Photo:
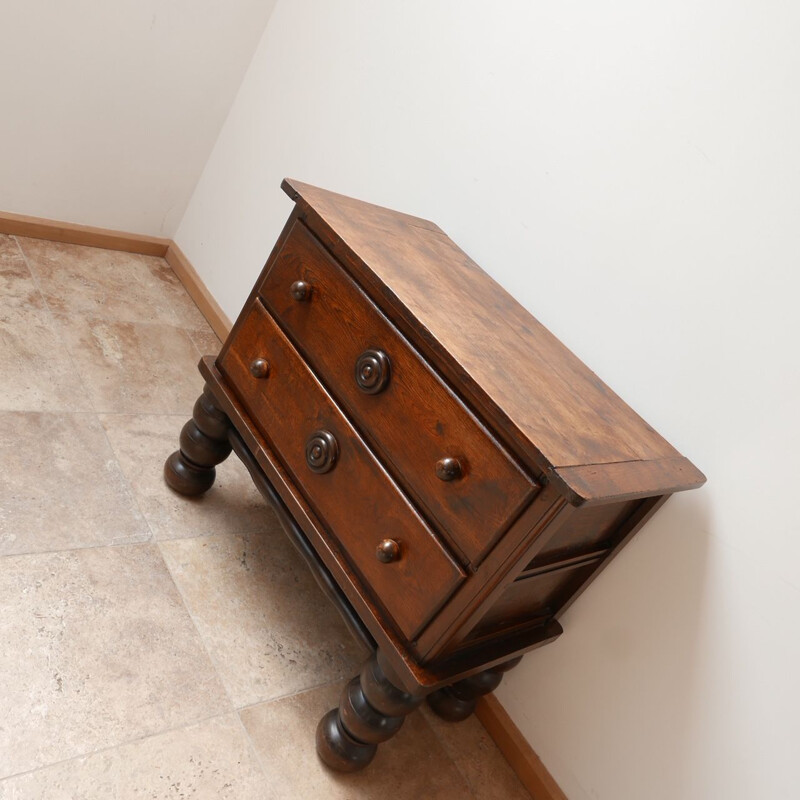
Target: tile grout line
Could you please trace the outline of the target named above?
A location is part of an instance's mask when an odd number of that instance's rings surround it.
[[[154,537],[130,541],[123,541],[82,545],[60,549],[23,551],[14,553],[0,553],[0,563],[4,559],[8,558],[39,555],[54,555],[72,552],[131,546],[138,546],[148,544],[157,544],[167,542],[188,541],[207,538],[214,536],[239,536],[252,535],[253,531],[232,531],[221,533],[217,532],[203,533],[196,536],[184,536],[167,539],[158,539]]]
[[[92,414],[101,431],[122,482],[123,488],[131,507],[137,511],[142,524],[149,535],[141,541],[152,541],[154,534],[153,530],[139,503],[138,499],[133,491],[130,481],[121,464],[118,455],[109,438],[108,433],[100,418],[100,414],[89,392],[83,375],[78,367],[73,354],[67,342],[63,340],[63,346],[68,356],[72,371],[76,375],[83,390],[84,397],[91,408],[92,412],[71,412],[75,413]],[[44,292],[38,277],[31,265],[28,257],[18,239],[15,235],[14,241],[46,309],[54,334],[58,337],[59,330],[55,316]]]
[[[327,682],[292,693],[288,693],[279,697],[273,698],[267,701],[262,701],[255,703],[236,709],[236,715],[240,726],[255,756],[257,762],[263,773],[265,780],[269,779],[270,773],[265,767],[260,754],[242,718],[242,712],[260,705],[268,704],[304,694],[309,692],[339,683],[339,679]]]
[[[126,472],[123,468],[116,450],[113,445],[109,437],[108,432],[98,412],[97,417],[98,423],[102,429],[104,438],[110,450],[123,481],[130,499],[133,503],[148,531],[149,535],[145,541],[151,543],[154,541],[154,531],[141,506],[138,498],[135,492]]]
[[[159,540],[153,542],[166,569],[183,607],[200,641],[203,651],[206,655],[212,667],[230,705],[232,712],[236,713],[237,710],[229,689],[221,673],[217,660],[212,654],[209,649],[205,638],[176,579],[168,560],[165,556]],[[181,541],[179,540],[167,540],[170,541]],[[192,538],[201,538],[199,537],[189,537]]]
[[[251,709],[261,705],[268,704],[284,700],[326,687],[331,686],[343,686],[342,682],[348,678],[335,678],[335,679],[302,688],[297,691],[284,693],[268,699],[256,701],[236,708],[237,713]]]
[[[59,415],[95,415],[99,416],[160,417],[162,416],[186,419],[186,414],[182,412],[143,412],[78,410],[47,410],[20,408],[2,408],[0,413],[44,414]]]
[[[114,744],[77,754],[26,770],[0,777],[0,788],[8,780],[43,771],[52,767],[91,757],[102,753],[119,749],[123,747],[152,739],[159,736],[179,731],[236,713],[235,709],[210,715],[199,719],[133,738],[124,740]]]
[[[83,376],[77,365],[68,343],[64,344],[73,371],[77,376],[86,398],[93,411],[79,413],[93,413],[103,433],[104,438],[109,448],[123,482],[128,499],[137,511],[149,534],[145,541],[155,541],[155,532],[141,506],[128,476],[121,464],[117,452],[109,438],[107,429],[100,418],[100,414],[105,413],[98,410],[88,390]],[[40,282],[18,238],[13,236],[14,241],[46,309],[54,333],[58,336],[58,328],[55,316],[49,304]],[[174,322],[179,322],[178,318],[173,309],[171,304],[165,297],[165,303]],[[180,328],[189,339],[196,352],[199,350],[188,329]],[[146,288],[135,272],[132,277],[141,287]],[[166,260],[161,258],[165,265],[174,274]]]
[[[267,784],[271,775],[266,768],[259,752],[249,732],[244,724],[238,709],[235,713],[235,717],[248,745],[249,750],[260,770],[264,780]]]
[[[266,699],[260,700],[240,706],[235,703],[226,684],[220,673],[217,660],[208,649],[205,638],[202,633],[179,585],[174,576],[168,561],[161,549],[161,545],[168,542],[198,539],[221,535],[217,533],[211,533],[204,536],[196,537],[185,537],[181,539],[157,540],[152,543],[158,547],[160,555],[181,598],[183,604],[203,644],[204,649],[216,671],[221,683],[225,689],[232,708],[237,714],[241,711],[263,704],[283,700],[310,691],[341,682],[341,677],[335,679],[304,687],[298,691],[288,692]],[[253,531],[249,533],[225,534],[227,536],[236,536],[246,539],[253,535]]]
[[[221,673],[217,659],[211,652],[185,597],[178,583],[175,578],[171,567],[161,548],[161,543],[157,541],[155,543],[162,561],[179,596],[186,612],[196,632],[202,647],[220,683],[231,706],[232,711],[244,735],[249,749],[261,773],[263,782],[267,783],[268,775],[260,756],[252,740],[241,719],[239,711],[234,702],[229,688]]]
[[[32,267],[27,255],[19,241],[17,236],[13,236],[14,241],[45,307],[54,335],[59,338],[59,330],[55,316],[40,283],[38,276]],[[78,368],[71,350],[66,342],[62,338],[62,345],[66,351],[72,369],[83,389],[84,396],[91,408],[91,412],[96,414],[97,411],[88,390],[82,374]]]
[[[242,721],[230,690],[224,678],[217,659],[210,649],[203,633],[175,576],[162,547],[162,541],[155,538],[155,532],[146,517],[144,517],[151,532],[151,541],[155,546],[179,597],[186,613],[195,631],[203,649],[222,688],[234,714],[244,734],[249,747],[262,773],[262,777],[266,782],[267,774],[253,742]],[[198,357],[202,358],[203,354],[191,333],[191,329],[181,328],[189,339]],[[115,450],[108,439],[108,433],[104,424],[100,421],[113,452],[119,464],[119,459]],[[167,304],[175,322],[180,322],[170,302]],[[191,300],[199,312],[199,308],[189,295],[184,286],[179,281],[182,291]],[[177,277],[168,262],[164,258],[161,259],[173,276]],[[249,534],[235,534],[249,541]],[[128,482],[128,478],[120,464],[120,469]],[[216,535],[213,531],[206,536]],[[186,538],[204,538],[202,537],[182,537]],[[137,501],[137,507],[141,509]]]
[[[137,511],[142,524],[149,535],[143,539],[134,541],[153,541],[153,530],[142,510],[133,490],[127,475],[123,469],[117,454],[111,442],[90,394],[83,376],[77,365],[73,354],[67,342],[63,341],[63,346],[67,354],[71,368],[83,390],[83,394],[92,411],[77,412],[73,413],[91,414],[102,432],[103,438],[112,457],[122,483],[123,490],[131,507]],[[55,317],[37,275],[32,267],[24,249],[15,235],[13,239],[45,307],[54,334],[57,338],[59,329]],[[113,540],[109,546],[116,546]],[[71,412],[53,412],[57,413],[69,413]],[[135,542],[124,542],[126,544]]]
[[[280,701],[328,686],[340,683],[342,679],[338,678],[292,692],[241,706],[237,706],[234,702],[229,689],[220,671],[217,659],[211,652],[192,612],[174,576],[171,568],[161,549],[161,541],[154,542],[158,549],[190,619],[202,643],[204,649],[230,702],[236,717],[250,749],[262,773],[265,783],[269,778],[269,773],[266,768],[251,736],[241,717],[241,712],[262,705]],[[243,538],[249,540],[250,534],[239,534]],[[180,541],[178,540],[164,540],[168,541]]]
[[[190,324],[183,324],[175,312],[168,298],[164,297],[165,304],[169,311],[170,317],[169,321],[149,320],[121,320],[111,316],[104,316],[95,312],[89,312],[84,315],[85,319],[122,324],[131,324],[139,326],[160,326],[167,327],[182,331],[190,341],[199,358],[204,356],[192,335],[193,328]],[[56,316],[49,304],[40,282],[28,259],[23,247],[19,242],[17,236],[11,236],[15,243],[24,261],[38,292],[42,299],[54,331],[58,331]],[[145,258],[155,258],[163,262],[166,267],[178,281],[181,290],[197,309],[203,322],[208,326],[211,333],[216,336],[210,325],[165,258],[153,256],[145,256]],[[74,359],[67,345],[70,361],[85,391],[86,387],[81,374],[75,365]],[[132,277],[141,288],[148,289],[147,285],[134,273]],[[87,393],[87,399],[97,413],[103,413],[96,409],[91,399]],[[129,257],[142,254],[128,253]]]
[[[101,418],[101,414],[97,413],[97,417],[98,423],[102,429],[105,440],[115,460],[118,469],[125,483],[129,495],[146,526],[149,532],[149,536],[146,541],[152,544],[155,540],[155,532],[149,520],[145,514],[130,480],[120,461],[118,453],[109,436],[108,431]],[[161,555],[160,549],[158,554]]]
[[[239,710],[234,702],[229,689],[221,673],[217,659],[212,654],[185,597],[161,548],[161,543],[157,541],[155,543],[162,561],[179,596],[186,612],[195,630],[203,648],[230,704],[233,713],[244,736],[251,754],[254,758],[265,784],[268,782],[268,774],[252,739],[245,727],[240,715]]]

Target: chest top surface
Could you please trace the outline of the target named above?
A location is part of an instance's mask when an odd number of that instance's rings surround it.
[[[706,480],[701,472],[654,430],[577,357],[472,260],[434,223],[327,191],[287,178],[282,188],[296,202],[299,215],[322,242],[345,265],[395,323],[525,463],[547,475],[573,504],[599,503],[678,491],[698,486]]]

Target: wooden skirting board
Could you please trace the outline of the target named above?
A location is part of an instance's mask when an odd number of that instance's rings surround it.
[[[493,693],[479,698],[475,713],[482,724],[534,800],[568,800],[539,758]]]
[[[164,257],[184,286],[217,335],[224,340],[233,326],[190,262],[175,242],[169,239],[148,236],[9,213],[0,212],[0,233],[101,248]],[[483,725],[534,800],[568,800],[497,699],[491,694],[478,699],[476,715]]]
[[[0,233],[103,248],[163,257],[172,243],[169,239],[153,237],[70,223],[4,212],[0,212]]]
[[[231,328],[231,323],[177,244],[169,239],[142,235],[77,224],[4,212],[0,212],[0,234],[14,235],[161,257],[166,259],[218,336],[224,340]]]
[[[219,338],[224,340],[230,332],[232,324],[190,262],[175,242],[170,242],[165,258]]]

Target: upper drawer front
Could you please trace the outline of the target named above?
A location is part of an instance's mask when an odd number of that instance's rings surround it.
[[[420,516],[369,451],[259,301],[255,301],[226,354],[218,364],[263,434],[271,443],[305,497],[326,525],[346,556],[410,640],[432,616],[463,578],[463,573],[439,543]],[[375,555],[380,541],[394,539],[400,547],[399,559],[386,564]],[[324,461],[332,446],[339,451],[331,465]],[[332,435],[334,442],[314,438],[320,431]]]
[[[296,223],[259,290],[264,300],[293,337],[306,358],[356,420],[366,436],[394,468],[419,503],[427,509],[450,540],[473,565],[480,561],[537,486],[516,466],[470,412],[427,365],[360,288],[329,255],[301,223]]]

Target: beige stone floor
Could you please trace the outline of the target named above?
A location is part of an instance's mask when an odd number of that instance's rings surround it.
[[[160,471],[203,384],[195,367],[200,355],[217,349],[220,343],[163,259],[0,235],[0,800],[108,800],[118,798],[393,798],[528,798],[518,781],[477,720],[449,726],[424,710],[410,716],[397,738],[382,746],[370,770],[350,777],[330,773],[317,762],[313,744],[316,721],[336,703],[341,683],[355,673],[364,656],[314,582],[234,456],[219,467],[216,486],[199,500],[179,497],[164,487]]]

